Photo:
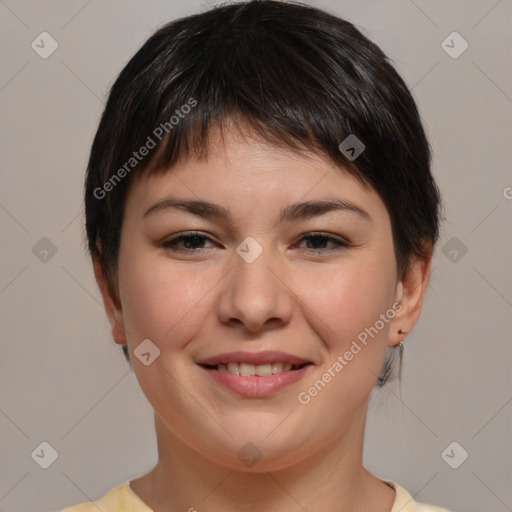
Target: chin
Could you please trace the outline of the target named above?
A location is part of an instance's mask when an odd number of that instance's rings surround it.
[[[217,460],[223,465],[228,467],[232,470],[258,473],[283,470],[289,467],[312,454],[314,450],[306,446],[307,439],[312,437],[304,434],[304,439],[297,434],[293,434],[283,428],[279,433],[281,427],[275,428],[276,423],[271,429],[263,429],[254,424],[247,428],[238,430],[233,438],[214,441],[209,447],[210,457]],[[222,449],[222,454],[211,450]],[[226,426],[227,430],[233,433],[229,426]],[[221,441],[227,441],[226,445]]]

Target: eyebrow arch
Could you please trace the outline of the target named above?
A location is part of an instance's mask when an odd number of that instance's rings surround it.
[[[283,223],[296,221],[322,215],[331,211],[346,211],[354,213],[366,220],[371,222],[371,216],[364,210],[358,206],[350,202],[336,198],[327,200],[318,200],[294,203],[280,210],[279,222]],[[204,218],[211,219],[228,223],[232,221],[232,217],[229,210],[219,205],[209,202],[201,200],[185,200],[172,197],[167,197],[149,207],[142,216],[143,219],[156,212],[168,209],[176,209],[190,213]]]

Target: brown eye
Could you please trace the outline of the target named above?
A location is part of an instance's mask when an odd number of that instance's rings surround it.
[[[311,233],[303,236],[300,242],[305,241],[312,246],[306,248],[306,249],[325,252],[327,251],[338,250],[342,248],[348,247],[350,244],[344,240],[340,239],[324,234],[315,234]],[[333,245],[329,248],[324,246],[329,243]]]
[[[198,252],[198,250],[205,249],[204,243],[210,239],[204,235],[197,233],[192,232],[188,234],[181,234],[177,236],[166,241],[162,242],[161,246],[169,250],[176,251],[194,252]]]

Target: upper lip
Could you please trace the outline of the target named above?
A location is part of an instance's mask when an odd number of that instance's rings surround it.
[[[253,353],[255,352],[235,351],[237,352],[224,353],[201,359],[196,361],[197,364],[202,365],[213,365],[233,363],[246,363],[256,365],[278,362],[285,363],[289,363],[293,365],[299,365],[312,362],[298,356],[279,351],[264,351]]]

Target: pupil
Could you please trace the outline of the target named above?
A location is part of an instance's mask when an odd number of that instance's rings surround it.
[[[321,248],[325,243],[325,237],[321,236],[314,236],[310,238],[309,241],[314,247],[312,248]]]
[[[191,235],[185,240],[185,244],[187,247],[188,248],[194,248],[190,246],[195,246],[196,244],[200,245],[201,241],[201,236],[197,235]]]

